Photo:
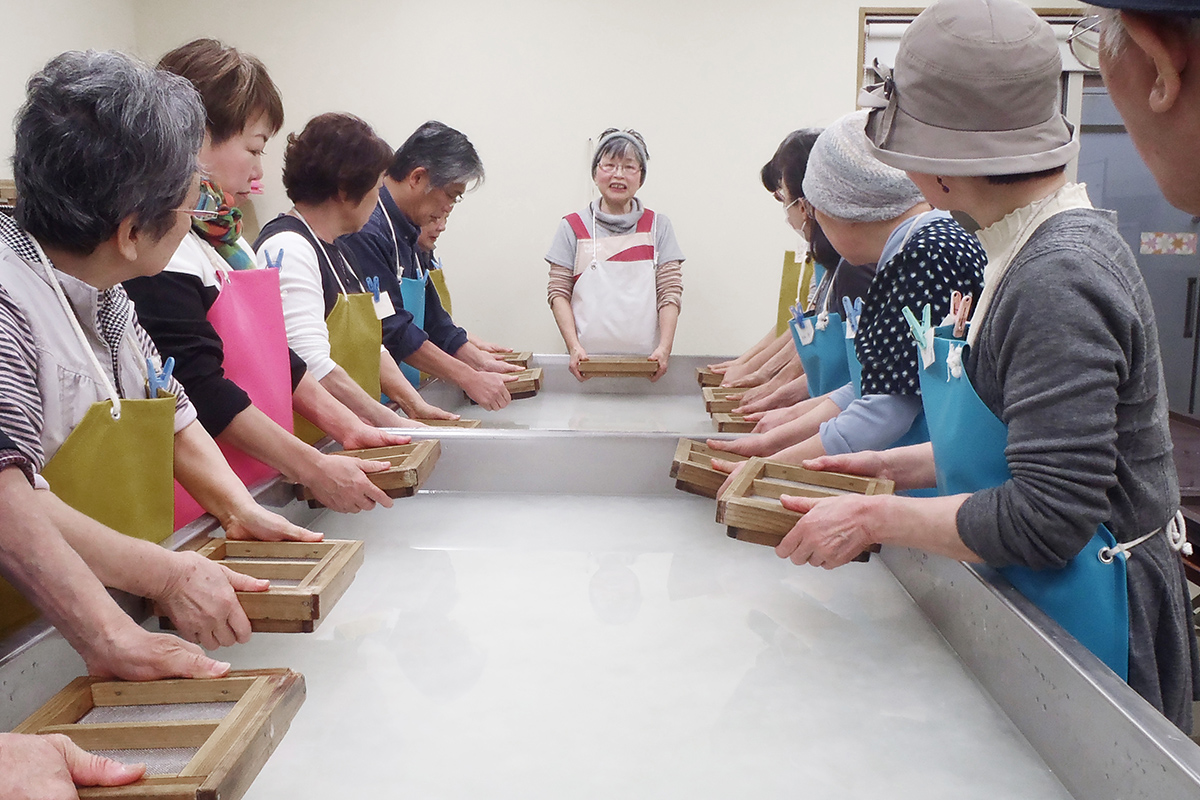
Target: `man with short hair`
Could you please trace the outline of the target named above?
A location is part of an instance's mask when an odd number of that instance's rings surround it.
[[[439,122],[429,121],[418,128],[397,151],[384,179],[377,206],[363,230],[338,239],[351,250],[366,275],[380,279],[380,289],[387,294],[395,312],[383,319],[383,343],[398,363],[405,362],[411,381],[417,369],[460,386],[472,400],[490,411],[505,407],[511,400],[503,373],[519,371],[519,367],[499,361],[469,342],[466,331],[455,325],[439,299],[416,255],[420,228],[449,213],[468,190],[483,180],[484,168],[473,146],[464,134]],[[403,286],[409,289],[409,301],[405,303]]]
[[[1111,98],[1143,160],[1147,164],[1169,203],[1188,213],[1200,216],[1200,160],[1196,151],[1200,144],[1200,3],[1195,0],[1091,0],[1094,5],[1107,8],[1101,15],[1100,68]]]

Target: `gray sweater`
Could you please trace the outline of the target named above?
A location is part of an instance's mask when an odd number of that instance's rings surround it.
[[[958,530],[965,544],[991,565],[1023,565],[1036,569],[1060,567],[1082,549],[1100,523],[1106,523],[1118,541],[1129,541],[1167,524],[1179,505],[1179,488],[1173,460],[1157,331],[1149,294],[1128,245],[1119,237],[1113,213],[1088,209],[1062,212],[1040,225],[1000,282],[968,361],[967,371],[982,401],[1008,425],[1006,455],[1012,479],[998,487],[972,494],[957,513]],[[1128,562],[1131,633],[1130,685],[1185,730],[1190,730],[1193,691],[1200,666],[1181,563],[1162,534],[1135,548]]]

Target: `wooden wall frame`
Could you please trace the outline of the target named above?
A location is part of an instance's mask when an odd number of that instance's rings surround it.
[[[735,414],[727,412],[716,412],[711,415],[718,432],[731,433],[747,433],[752,432],[757,423],[746,419],[744,415]]]
[[[697,383],[702,387],[719,386],[723,380],[724,376],[711,370],[708,366],[696,368]]]
[[[780,504],[779,497],[784,494],[811,497],[826,497],[854,493],[866,495],[893,494],[895,485],[891,480],[809,470],[797,466],[760,458],[750,458],[718,500],[716,521],[728,525],[728,536],[744,541],[776,547],[803,515],[785,508]],[[868,553],[864,554],[855,560],[866,560]]]
[[[651,378],[658,370],[658,362],[649,360],[643,356],[631,356],[600,355],[589,356],[588,360],[579,362],[579,372],[586,377]]]
[[[246,541],[212,538],[196,550],[199,554],[236,572],[273,581],[297,581],[296,585],[273,585],[265,592],[238,592],[237,596],[255,632],[312,632],[324,619],[352,582],[364,559],[363,542],[350,540],[327,540],[315,543]],[[154,613],[160,615],[160,626],[166,629],[174,627],[156,604]]]
[[[721,486],[729,476],[711,467],[711,459],[715,458],[737,462],[748,460],[746,456],[710,448],[703,442],[682,437],[678,443],[670,471],[670,477],[674,478],[676,488],[693,494],[715,499]]]
[[[742,397],[747,390],[746,388],[718,387],[703,387],[702,392],[706,410],[710,413],[729,413],[742,404]]]
[[[371,481],[393,498],[413,496],[432,472],[440,454],[440,440],[428,439],[408,444],[359,450],[339,451],[331,455],[355,457],[372,461],[390,461],[389,469],[368,475]],[[307,500],[310,508],[324,507],[306,486],[296,484],[295,492],[298,499]]]
[[[92,677],[77,678],[13,731],[28,734],[64,733],[80,747],[90,751],[161,750],[167,748],[199,748],[179,773],[150,776],[124,787],[79,788],[79,798],[136,798],[140,800],[240,800],[288,729],[306,694],[303,675],[286,669],[234,671],[224,678],[135,682],[121,682]],[[214,708],[214,719],[182,719],[178,720],[81,723],[94,708],[234,702],[233,708]],[[142,760],[131,756],[130,763]]]

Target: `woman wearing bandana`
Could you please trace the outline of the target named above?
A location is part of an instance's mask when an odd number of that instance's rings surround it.
[[[350,449],[381,446],[408,441],[373,426],[397,427],[413,424],[381,404],[371,419],[361,419],[339,402],[305,370],[304,363],[287,348],[276,271],[255,269],[254,252],[242,235],[240,204],[249,197],[252,181],[262,178],[261,160],[266,143],[283,125],[281,96],[260,61],[214,40],[201,38],[165,54],[158,67],[190,80],[199,92],[207,113],[206,136],[198,158],[204,174],[199,205],[190,230],[163,273],[125,283],[142,323],[164,356],[175,358],[175,374],[195,403],[200,421],[217,442],[247,487],[280,473],[311,488],[322,504],[347,513],[373,508],[377,502],[389,507],[392,501],[364,474],[378,470],[376,463],[325,455],[292,435],[293,408]],[[176,528],[196,518],[202,511],[192,498],[176,486]]]

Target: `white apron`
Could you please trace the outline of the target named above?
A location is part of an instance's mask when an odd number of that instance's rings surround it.
[[[590,354],[614,354],[649,355],[658,347],[659,337],[656,286],[656,254],[654,234],[654,211],[645,209],[633,233],[594,239],[578,213],[565,217],[577,237],[572,305],[577,334],[581,345]]]

